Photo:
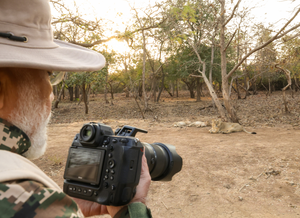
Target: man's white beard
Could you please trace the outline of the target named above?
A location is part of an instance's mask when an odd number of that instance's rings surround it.
[[[43,155],[46,149],[47,145],[47,125],[52,114],[48,114],[46,104],[42,104],[39,100],[38,94],[39,90],[36,89],[34,84],[25,84],[19,87],[18,94],[18,99],[17,106],[10,115],[10,119],[11,123],[19,128],[29,137],[31,142],[31,146],[28,151],[23,154],[26,158],[30,159],[34,159],[38,158]]]

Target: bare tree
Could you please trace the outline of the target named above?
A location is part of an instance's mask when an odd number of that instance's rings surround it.
[[[290,71],[279,66],[279,64],[275,64],[275,67],[279,69],[284,72],[285,75],[288,83],[282,90],[283,96],[283,100],[285,107],[285,112],[288,113],[290,112],[288,108],[288,102],[287,102],[285,93],[286,89],[290,87],[291,89],[292,82],[291,77],[291,73]]]
[[[300,9],[297,10],[293,17],[288,20],[279,31],[277,31],[275,35],[266,42],[259,45],[253,49],[243,56],[241,60],[227,73],[226,51],[231,41],[229,41],[226,46],[225,40],[226,38],[225,34],[226,32],[226,27],[235,15],[235,14],[241,1],[242,0],[238,0],[233,9],[228,17],[226,17],[226,0],[219,0],[221,5],[220,18],[220,43],[221,61],[222,83],[222,89],[224,104],[228,113],[230,120],[234,122],[238,122],[238,118],[236,112],[231,103],[229,93],[229,79],[233,74],[242,64],[247,58],[255,52],[265,47],[275,40],[276,40],[284,36],[290,32],[298,28],[300,24],[295,25],[287,30],[286,29],[299,13]]]

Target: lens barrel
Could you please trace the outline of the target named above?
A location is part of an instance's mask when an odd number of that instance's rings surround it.
[[[142,143],[144,147],[144,148],[148,166],[151,178],[154,181],[171,181],[174,174],[175,174],[181,170],[182,166],[182,158],[178,155],[176,151],[175,146],[169,144],[155,143],[150,144],[143,142]]]

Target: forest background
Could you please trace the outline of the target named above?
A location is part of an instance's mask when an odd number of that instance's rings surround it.
[[[234,122],[239,122],[235,106],[232,102],[231,97],[234,91],[239,99],[257,94],[259,90],[265,90],[268,96],[275,90],[281,90],[283,94],[284,109],[286,113],[291,112],[284,92],[289,89],[293,94],[299,89],[299,63],[300,51],[299,28],[300,24],[298,15],[300,11],[299,5],[292,4],[293,0],[285,3],[291,5],[289,17],[282,17],[280,21],[267,24],[262,22],[250,12],[258,6],[252,5],[248,6],[242,5],[242,0],[234,1],[217,0],[213,1],[201,1],[169,0],[157,2],[150,2],[142,7],[137,7],[129,2],[132,16],[124,31],[112,30],[112,21],[103,18],[87,16],[87,11],[83,12],[76,2],[66,2],[58,0],[51,0],[55,16],[52,23],[55,38],[92,49],[103,54],[106,58],[106,67],[99,71],[83,73],[67,72],[60,84],[54,87],[54,91],[57,98],[53,108],[58,108],[59,101],[67,88],[70,101],[83,101],[85,105],[85,113],[88,113],[89,98],[90,94],[104,93],[105,102],[109,103],[108,92],[113,100],[115,93],[125,92],[127,97],[133,97],[140,109],[141,117],[149,110],[149,101],[159,102],[163,90],[167,91],[169,95],[178,97],[178,91],[188,89],[191,98],[195,98],[198,103],[207,93],[212,99],[212,106],[216,108],[221,118]],[[115,46],[113,51],[104,43],[113,40],[116,45],[118,41],[126,42],[128,49]],[[246,96],[241,96],[244,91]]]

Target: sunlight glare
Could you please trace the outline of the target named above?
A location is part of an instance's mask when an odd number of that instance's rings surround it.
[[[109,48],[113,50],[118,53],[122,54],[127,53],[131,50],[130,49],[127,43],[125,42],[127,41],[122,41],[115,39],[113,39],[105,43],[108,47]]]

